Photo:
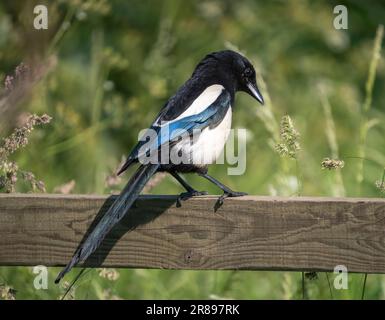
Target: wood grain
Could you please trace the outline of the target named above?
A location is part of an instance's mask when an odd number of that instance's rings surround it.
[[[216,197],[201,197],[182,202],[182,208],[176,208],[175,197],[163,196],[142,196],[137,202],[137,207],[131,210],[85,265],[92,266],[185,269],[316,270],[333,270],[336,265],[345,265],[350,272],[385,273],[385,199],[305,198],[247,197],[228,199],[215,213],[214,208]],[[2,195],[0,197],[0,265],[31,265],[62,266],[66,264],[83,238],[98,212],[100,216],[111,203],[112,197],[83,195]]]

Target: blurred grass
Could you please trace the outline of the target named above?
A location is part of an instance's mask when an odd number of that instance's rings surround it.
[[[91,0],[83,1],[50,1],[50,28],[46,31],[31,30],[31,12],[35,1],[0,3],[0,75],[3,79],[22,61],[32,64],[44,63],[51,54],[57,57],[56,67],[35,86],[31,95],[21,106],[23,111],[50,114],[54,119],[49,126],[35,132],[28,147],[14,157],[21,168],[27,167],[46,183],[48,192],[73,179],[77,182],[73,193],[97,193],[110,192],[111,188],[105,186],[105,179],[117,166],[122,156],[127,154],[137,139],[137,133],[151,122],[168,97],[188,78],[197,62],[208,52],[225,48],[238,48],[248,56],[259,72],[259,82],[266,99],[266,107],[260,108],[245,94],[237,94],[234,127],[246,128],[248,133],[246,174],[242,176],[226,176],[226,166],[215,166],[209,171],[231,187],[252,194],[296,195],[298,191],[298,180],[295,161],[281,159],[273,147],[279,139],[279,123],[282,115],[290,115],[301,135],[301,152],[298,159],[302,195],[323,196],[350,196],[383,197],[374,182],[382,178],[385,161],[385,112],[384,108],[385,72],[384,54],[378,54],[382,35],[376,31],[385,14],[385,5],[374,1],[268,1],[184,1],[168,0],[160,3],[148,0]],[[302,299],[302,278],[300,272],[127,270],[121,270],[119,280],[111,281],[100,277],[97,270],[90,271],[76,284],[75,299],[125,298],[183,298]],[[50,268],[49,290],[34,290],[31,267],[1,267],[0,284],[4,282],[17,290],[16,299],[57,299],[65,290],[52,284],[58,268]],[[349,274],[349,289],[330,292],[326,274],[320,272],[316,280],[305,280],[307,298],[361,299],[363,275]],[[368,275],[365,298],[384,299],[385,277],[378,275]],[[333,6],[344,3],[349,9],[349,30],[333,29]],[[168,176],[150,191],[154,193],[179,193],[182,189]],[[346,165],[342,171],[321,170],[321,160],[326,157],[343,159]],[[187,176],[189,182],[214,194],[220,192],[197,176]],[[331,286],[335,275],[329,274]],[[68,282],[77,275],[73,271]],[[365,157],[364,167],[359,157]]]

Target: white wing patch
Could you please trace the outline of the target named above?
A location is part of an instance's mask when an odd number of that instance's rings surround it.
[[[175,119],[171,121],[167,121],[159,124],[157,119],[156,123],[161,126],[165,125],[189,116],[197,114],[203,111],[211,105],[219,96],[225,88],[221,85],[215,84],[206,88],[194,101],[184,112]]]
[[[196,165],[202,165],[213,164],[218,158],[223,150],[229,135],[231,129],[232,111],[231,107],[229,107],[228,111],[220,124],[216,127],[212,129],[208,127],[203,130],[200,134],[197,140],[192,145],[190,140],[183,141],[175,146],[177,150],[181,150],[188,160],[188,163]]]

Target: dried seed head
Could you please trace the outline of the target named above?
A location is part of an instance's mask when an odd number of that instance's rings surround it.
[[[3,161],[4,162],[0,162],[0,171],[2,174],[0,178],[0,189],[4,188],[6,193],[11,193],[15,191],[15,187],[17,180],[18,167],[16,163],[15,162]]]
[[[73,190],[75,188],[76,184],[75,180],[72,180],[64,184],[58,186],[54,188],[53,192],[55,193],[66,194],[70,194]]]
[[[24,80],[25,80],[28,75],[29,69],[29,67],[22,62],[16,67],[14,74],[15,75],[7,75],[4,82],[5,90],[7,91],[11,91],[20,83]]]
[[[6,181],[7,181],[5,176],[3,175],[1,175],[0,178],[0,190],[4,188],[6,185]]]
[[[280,138],[281,142],[276,144],[275,148],[277,152],[280,156],[287,156],[294,159],[297,157],[297,154],[300,149],[299,136],[300,138],[299,132],[295,128],[291,119],[287,114],[286,116],[282,117],[280,125]]]
[[[105,278],[111,281],[116,281],[119,277],[119,272],[112,268],[103,268],[99,269],[99,276],[103,278]]]
[[[58,299],[59,300],[64,300],[62,299],[69,300],[75,300],[76,287],[75,289],[74,285],[64,297],[64,294],[59,296]],[[61,289],[65,291],[66,291],[70,288],[71,284],[67,281],[64,281],[61,285]]]
[[[376,188],[380,190],[380,192],[385,193],[385,181],[379,181],[379,180],[375,182]]]
[[[14,86],[13,81],[14,83],[14,78],[15,77],[7,75],[5,79],[4,84],[6,90],[9,91],[13,90]]]
[[[31,185],[32,191],[39,191],[45,193],[46,191],[44,182],[41,181],[36,179],[34,174],[31,172],[26,171],[22,171],[21,174],[22,179],[27,182]]]
[[[322,169],[330,169],[328,170],[342,169],[344,166],[344,161],[342,160],[336,159],[324,158],[321,164]]]
[[[16,298],[16,290],[15,290],[9,286],[5,285],[0,285],[0,300],[15,300]]]
[[[28,143],[28,136],[36,125],[40,125],[49,123],[52,118],[44,113],[42,116],[38,116],[35,114],[28,116],[26,123],[20,128],[16,128],[10,136],[3,139],[3,145],[0,149],[0,160],[15,152],[17,150],[27,145]]]
[[[15,192],[15,187],[18,175],[19,174],[23,180],[29,182],[33,191],[39,190],[37,191],[46,192],[44,182],[36,179],[33,173],[25,171],[18,172],[20,171],[16,163],[8,160],[9,156],[17,150],[27,145],[28,143],[28,136],[35,126],[45,124],[50,122],[51,117],[45,114],[41,116],[34,114],[27,117],[24,124],[20,127],[15,129],[11,135],[3,139],[3,144],[0,148],[0,189],[4,189],[8,193]],[[19,69],[15,70],[20,77],[25,71],[25,66],[19,66]]]
[[[15,71],[15,75],[17,79],[18,78],[24,77],[29,70],[29,67],[22,62],[16,67]]]
[[[70,287],[70,283],[68,281],[64,281],[61,286],[62,286],[62,288],[66,290]]]

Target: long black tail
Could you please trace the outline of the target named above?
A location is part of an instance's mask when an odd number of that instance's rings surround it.
[[[148,164],[144,165],[141,165],[129,181],[121,193],[109,209],[104,215],[94,229],[89,235],[82,245],[77,250],[71,260],[64,269],[60,272],[55,281],[56,284],[62,279],[64,275],[70,271],[77,263],[85,261],[98,247],[108,233],[122,218],[127,212],[137,198],[144,187],[153,174],[155,174],[160,165],[157,164]]]

